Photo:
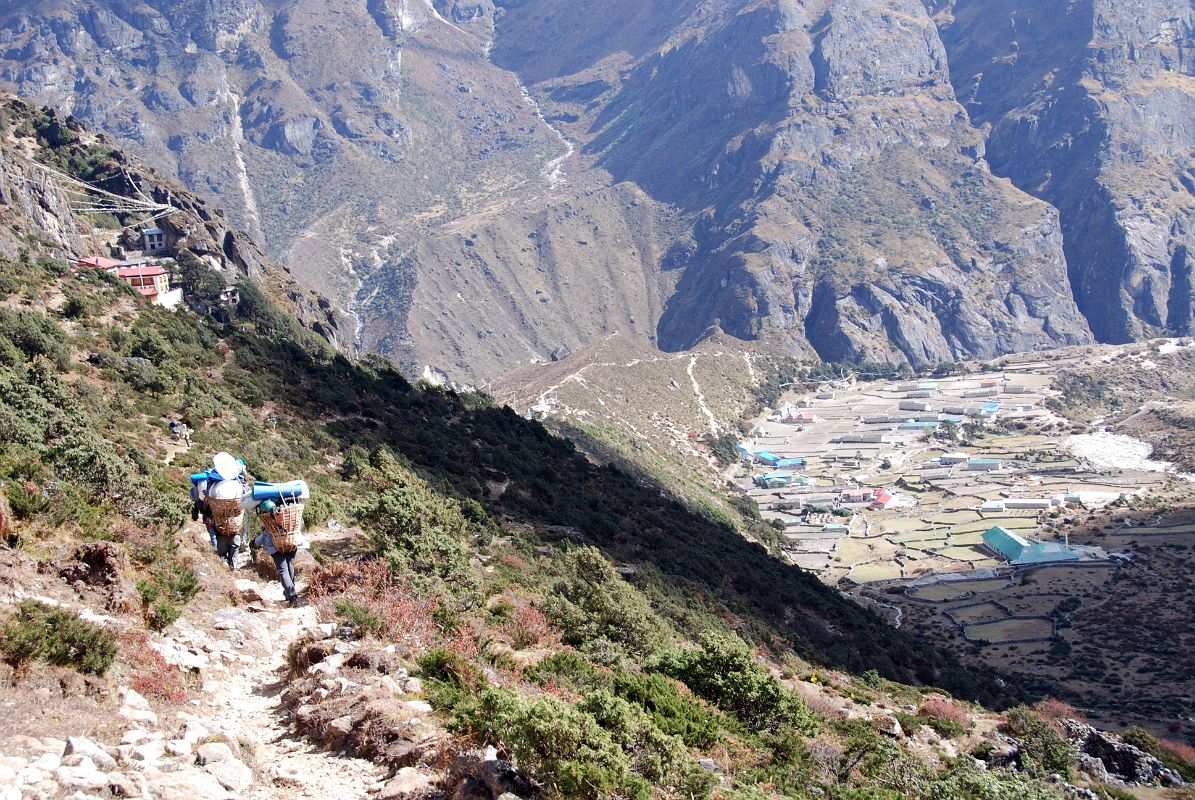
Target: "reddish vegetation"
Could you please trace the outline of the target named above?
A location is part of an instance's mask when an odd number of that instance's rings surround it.
[[[1033,708],[1041,717],[1050,720],[1071,719],[1083,722],[1087,721],[1086,717],[1074,707],[1069,704],[1057,699],[1047,697],[1037,702]]]
[[[1195,767],[1195,748],[1188,744],[1167,739],[1161,739],[1159,742],[1160,749],[1181,761],[1191,766]]]
[[[169,701],[175,703],[183,703],[187,697],[187,691],[184,674],[176,667],[169,664],[159,652],[150,645],[148,633],[142,631],[123,633],[121,640],[125,656],[132,670],[129,685],[136,691],[145,696]]]
[[[509,637],[513,646],[517,649],[522,649],[551,640],[555,640],[558,636],[558,632],[548,621],[542,612],[530,605],[518,605],[511,613],[509,617],[502,625],[502,632]]]
[[[964,726],[969,724],[970,718],[966,710],[948,699],[940,697],[929,697],[921,706],[918,713],[922,716],[940,720],[954,722]]]
[[[438,603],[433,599],[419,596],[407,583],[398,581],[389,566],[381,561],[339,562],[317,565],[311,572],[309,583],[309,598],[326,620],[335,618],[334,603],[341,599],[348,600],[372,613],[381,623],[380,635],[400,646],[421,652],[443,643],[445,637],[435,619]]]

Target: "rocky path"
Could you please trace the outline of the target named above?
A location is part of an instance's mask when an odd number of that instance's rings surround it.
[[[206,700],[209,709],[204,716],[211,729],[236,737],[252,753],[260,778],[238,795],[246,800],[272,800],[276,798],[319,800],[345,800],[365,797],[381,788],[386,776],[382,769],[367,761],[334,755],[293,735],[281,698],[288,669],[286,654],[289,643],[306,632],[319,627],[313,607],[293,609],[285,606],[281,586],[276,582],[242,581],[238,581],[245,595],[257,594],[261,599],[247,607],[267,626],[272,644],[268,655],[239,662],[227,679],[218,682]],[[252,591],[245,583],[255,584]]]
[[[279,583],[257,578],[249,569],[238,569],[233,586],[238,603],[178,620],[162,637],[150,641],[169,663],[198,676],[202,687],[192,690],[180,710],[153,705],[130,687],[117,687],[124,733],[120,742],[98,742],[63,731],[62,738],[0,737],[0,800],[35,800],[127,797],[160,800],[275,800],[350,800],[373,797],[385,784],[389,771],[369,761],[338,755],[295,735],[281,698],[288,679],[287,651],[291,642],[303,635],[331,636],[333,625],[319,623],[315,607],[288,608]],[[345,531],[314,533],[311,540],[325,546],[343,546]]]

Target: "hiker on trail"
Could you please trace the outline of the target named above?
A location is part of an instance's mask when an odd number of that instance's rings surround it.
[[[300,525],[292,518],[296,512],[301,520],[302,506],[288,505],[279,506],[274,500],[266,499],[258,505],[257,511],[262,524],[263,532],[252,542],[251,547],[264,547],[273,560],[287,601],[291,607],[297,607],[298,603],[293,562],[299,549],[309,547],[309,543],[299,530]]]
[[[217,554],[227,563],[230,569],[235,569],[235,556],[241,542],[245,517],[242,503],[248,491],[247,484],[253,480],[241,461],[225,452],[220,452],[213,458],[213,468],[204,473],[193,475],[193,498],[192,519],[202,518]]]

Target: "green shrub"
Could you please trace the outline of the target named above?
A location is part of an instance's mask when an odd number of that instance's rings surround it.
[[[580,547],[567,552],[560,561],[562,576],[553,586],[545,610],[551,620],[561,629],[563,641],[602,661],[610,663],[625,655],[639,656],[657,651],[674,637],[668,626],[655,612],[644,596],[617,574],[600,551],[591,547]]]
[[[173,554],[173,548],[154,548],[147,551],[135,553],[133,557],[155,567],[150,577],[138,581],[137,588],[142,601],[143,613],[147,626],[156,631],[162,631],[181,616],[181,606],[189,602],[200,589],[198,579],[194,572]]]
[[[455,653],[442,648],[434,648],[423,655],[418,661],[420,673],[427,683],[425,690],[429,699],[436,707],[453,711],[458,706],[469,701],[485,688],[487,681],[478,668]]]
[[[1189,746],[1164,742],[1138,726],[1134,726],[1129,728],[1121,734],[1122,741],[1156,757],[1167,767],[1179,773],[1185,781],[1190,782],[1195,781],[1195,763],[1179,756],[1179,751],[1186,753],[1192,752]]]
[[[0,339],[7,339],[15,349],[24,355],[27,360],[41,356],[46,357],[60,370],[66,370],[70,354],[66,335],[60,326],[52,320],[42,314],[22,309],[0,308]],[[16,366],[12,362],[7,366]]]
[[[798,696],[781,686],[778,680],[764,667],[756,662],[750,649],[734,635],[706,634],[699,649],[672,651],[648,663],[647,668],[674,678],[684,683],[697,694],[736,716],[755,731],[766,731],[791,726],[809,735],[816,733],[818,726],[817,719]]]
[[[1049,722],[1025,706],[1017,706],[1006,712],[1006,720],[1002,727],[1003,731],[1021,742],[1019,759],[1021,767],[1032,776],[1045,777],[1055,773],[1070,777],[1076,754],[1064,735]]]
[[[531,682],[544,686],[551,684],[570,687],[578,691],[588,686],[593,687],[599,683],[599,674],[592,664],[582,656],[570,651],[557,651],[533,666],[524,671],[524,677]]]
[[[477,591],[478,581],[471,567],[469,545],[477,532],[474,524],[467,519],[456,502],[436,493],[411,471],[397,464],[392,457],[382,453],[379,457],[379,469],[387,486],[379,495],[360,504],[354,511],[372,537],[377,553],[389,560],[396,572],[412,578],[414,584],[422,588],[443,590],[459,598],[470,598]]]
[[[75,613],[29,600],[21,601],[16,613],[0,631],[0,647],[6,661],[19,671],[30,661],[39,660],[59,666],[67,666],[85,674],[103,675],[114,661],[118,647],[115,635],[98,626],[80,619]]]
[[[934,780],[924,792],[924,800],[1066,800],[1070,795],[1062,789],[1025,774],[1006,769],[981,770],[966,764],[961,760]]]
[[[590,800],[649,800],[655,792],[666,797],[707,797],[713,777],[692,763],[680,741],[661,732],[644,713],[627,702],[604,692],[591,693],[576,707],[549,695],[523,699],[509,690],[489,688],[473,700],[456,708],[452,727],[488,743],[500,746],[513,754],[523,772],[543,787],[545,797]]]
[[[343,624],[353,627],[363,634],[372,635],[379,633],[382,627],[381,619],[367,609],[347,599],[342,598],[335,601],[334,606],[337,616]]]
[[[697,748],[708,748],[718,741],[722,729],[738,727],[716,711],[708,708],[690,696],[683,694],[674,680],[658,673],[634,673],[620,672],[614,676],[612,687],[614,693],[644,709],[663,732],[679,737],[687,746]]]

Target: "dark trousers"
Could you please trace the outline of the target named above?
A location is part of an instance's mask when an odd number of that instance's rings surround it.
[[[235,559],[238,548],[235,536],[225,536],[217,533],[215,537],[216,541],[216,551],[219,557],[226,561],[230,569],[235,568]]]
[[[295,552],[284,553],[276,552],[272,556],[287,600],[294,600],[296,596],[294,569],[293,563],[295,556]]]

